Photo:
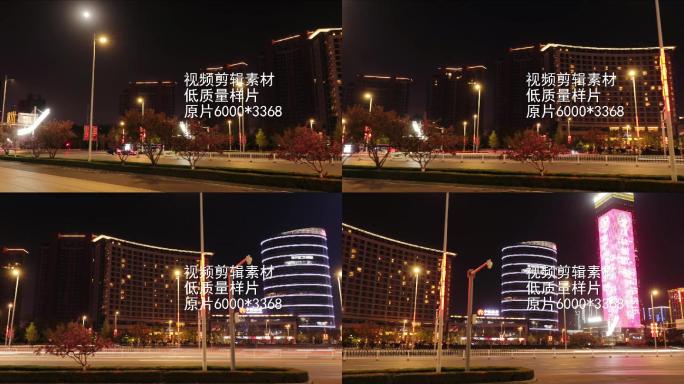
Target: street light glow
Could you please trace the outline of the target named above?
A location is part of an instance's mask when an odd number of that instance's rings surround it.
[[[138,97],[137,99],[137,103],[142,104],[144,101],[145,100],[141,97]]]
[[[479,83],[475,83],[474,86],[475,90],[478,90],[478,92],[481,88],[481,84]]]
[[[636,71],[632,69],[633,70],[629,70],[628,75],[632,78],[634,78],[636,75]]]
[[[19,270],[15,268],[15,269],[12,270],[12,275],[16,277],[19,276],[20,272]]]
[[[372,94],[367,92],[367,93],[364,94],[364,98],[366,99],[370,99],[372,96]]]
[[[98,42],[101,44],[107,44],[109,41],[107,36],[103,35],[99,37],[98,38]]]
[[[413,268],[414,275],[415,274],[417,275],[420,274],[421,270],[421,268],[417,266]]]
[[[85,19],[90,19],[91,17],[92,16],[90,11],[89,10],[85,10],[83,11],[82,12],[82,17]]]
[[[656,289],[653,289],[651,292],[651,293],[653,296],[657,296],[659,293],[660,292]]]

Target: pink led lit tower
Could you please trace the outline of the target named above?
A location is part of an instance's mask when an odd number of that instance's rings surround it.
[[[594,198],[594,203],[597,214],[597,223],[601,269],[602,302],[603,318],[607,326],[607,336],[612,335],[614,331],[627,328],[641,328],[640,309],[638,291],[637,264],[637,253],[635,243],[633,206],[635,196],[631,193],[599,193]]]

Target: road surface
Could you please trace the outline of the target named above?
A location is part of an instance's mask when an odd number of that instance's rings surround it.
[[[591,384],[679,384],[684,383],[684,353],[659,353],[657,357],[655,354],[631,354],[627,357],[620,355],[596,354],[593,358],[591,354],[576,355],[576,357],[559,355],[555,359],[552,354],[532,356],[496,357],[476,357],[471,360],[471,366],[521,366],[534,369],[538,384],[578,384],[582,383]],[[433,358],[424,357],[407,359],[395,357],[387,357],[376,361],[372,358],[368,359],[348,359],[343,362],[343,370],[362,369],[404,368],[421,367],[433,367],[435,363]],[[443,366],[464,366],[462,357],[448,356],[443,359]]]
[[[256,186],[179,178],[110,171],[85,169],[8,161],[0,161],[0,192],[201,192],[269,192],[286,191],[282,188],[263,186]]]
[[[236,355],[237,366],[272,366],[296,368],[308,371],[310,379],[312,384],[339,384],[341,380],[341,354],[339,350],[329,349],[300,349],[259,347],[254,349],[238,349]],[[100,352],[88,360],[93,367],[114,366],[183,366],[194,365],[201,366],[201,353],[199,349],[193,348],[181,349],[152,349],[144,351],[130,352]],[[42,355],[37,356],[31,350],[9,351],[0,349],[0,365],[28,365],[75,366],[73,361],[54,356]],[[229,350],[225,348],[209,350],[207,354],[208,365],[229,366]]]
[[[429,183],[425,182],[383,179],[369,179],[351,178],[345,177],[343,183],[342,192],[380,192],[423,192],[427,191],[434,192],[478,193],[494,192],[498,193],[513,192],[551,192],[556,191],[551,189],[531,188],[490,185],[476,185],[460,184],[438,183]],[[567,192],[571,190],[557,190]]]

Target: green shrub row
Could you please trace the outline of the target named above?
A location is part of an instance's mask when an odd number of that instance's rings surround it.
[[[342,380],[343,384],[441,384],[464,383],[485,383],[519,381],[533,380],[535,372],[531,369],[516,367],[479,367],[473,369],[469,372],[465,372],[463,368],[444,368],[441,373],[437,373],[432,369],[402,369],[382,370],[360,371],[344,371]]]
[[[395,169],[385,169],[377,170],[364,167],[348,167],[344,166],[342,177],[370,179],[381,179],[475,185],[485,185],[534,188],[603,191],[648,192],[684,192],[684,182],[673,183],[662,177],[655,177],[651,178],[622,176],[612,177],[585,175],[554,175],[540,176],[528,174],[496,173],[479,173],[455,171],[431,170],[424,172],[417,170]]]
[[[242,368],[234,372],[224,369],[213,368],[206,372],[202,372],[197,369],[184,370],[171,368],[153,369],[137,368],[121,369],[103,368],[91,369],[85,372],[75,369],[66,369],[59,367],[52,369],[39,369],[29,370],[18,367],[3,367],[0,371],[0,383],[7,383],[264,383],[307,383],[309,379],[307,371],[285,368],[280,369],[260,368],[253,370]]]
[[[36,158],[24,157],[0,156],[2,160],[39,164],[102,170],[183,178],[244,184],[329,192],[341,192],[341,179],[337,177],[329,177],[322,179],[315,176],[308,176],[297,173],[281,173],[270,171],[215,168],[206,168],[200,167],[194,170],[178,165],[162,165],[152,166],[148,164],[128,163],[124,165],[115,162],[101,161],[88,162],[84,160]]]

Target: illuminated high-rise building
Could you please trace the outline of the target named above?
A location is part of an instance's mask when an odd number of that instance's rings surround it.
[[[638,260],[635,239],[633,206],[634,202],[634,193],[599,193],[594,198],[594,204],[597,215],[597,223],[601,269],[603,319],[607,324],[609,337],[616,329],[627,328],[641,328],[641,323],[638,289],[637,264]]]
[[[297,328],[301,331],[308,331],[319,332],[335,328],[334,306],[332,292],[332,279],[328,254],[326,230],[319,228],[304,228],[280,233],[261,242],[262,264],[264,268],[272,268],[271,276],[264,276],[263,281],[264,298],[281,300],[282,308],[268,309],[269,313],[277,315],[291,314],[297,317]]]
[[[684,288],[675,288],[667,290],[671,309],[672,313],[672,321],[677,320],[684,321]]]
[[[503,316],[516,317],[525,317],[529,322],[529,332],[558,332],[558,310],[556,301],[559,289],[556,276],[557,260],[557,248],[555,243],[544,241],[527,241],[503,247],[501,251],[502,255],[501,312]]]

